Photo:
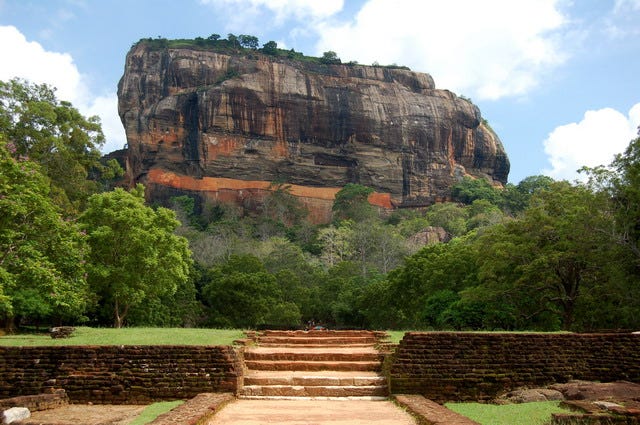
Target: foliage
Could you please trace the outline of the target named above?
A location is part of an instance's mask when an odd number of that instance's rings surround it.
[[[602,201],[585,187],[572,186],[565,182],[558,182],[533,196],[530,207],[524,212],[521,219],[496,226],[485,234],[478,243],[482,246],[480,277],[487,284],[483,287],[487,295],[496,290],[495,296],[500,298],[505,305],[514,305],[516,311],[530,322],[535,318],[550,313],[557,316],[561,322],[562,329],[571,329],[574,321],[575,308],[581,295],[589,292],[591,288],[604,278],[603,272],[608,252],[602,248],[609,246],[606,235],[598,231],[606,225],[606,218],[602,213]]]
[[[250,255],[232,256],[226,264],[207,271],[205,279],[207,283],[203,286],[203,298],[210,311],[209,316],[212,324],[217,326],[251,328],[266,324],[279,326],[294,325],[301,323],[301,318],[299,309],[294,303],[285,301],[282,292],[274,275],[270,274],[258,258]]]
[[[277,43],[274,41],[270,41],[266,43],[265,43],[262,48],[262,53],[273,56],[277,55],[278,51]]]
[[[40,173],[40,167],[28,160],[17,160],[9,153],[15,149],[12,143],[7,144],[0,134],[0,311],[6,325],[11,328],[15,318],[34,321],[55,319],[65,321],[81,318],[87,307],[89,300],[83,265],[86,253],[86,247],[83,235],[74,223],[63,218],[49,196],[49,180]]]
[[[225,40],[218,34],[212,34],[206,38],[200,37],[193,39],[167,39],[162,37],[152,38],[144,38],[133,44],[135,45],[144,44],[154,49],[162,49],[171,48],[175,49],[184,48],[204,50],[210,50],[218,52],[249,55],[255,58],[255,53],[259,52],[270,57],[274,60],[295,60],[303,63],[318,64],[340,64],[341,62],[336,53],[331,51],[325,52],[322,57],[308,56],[293,49],[279,49],[275,41],[267,41],[262,48],[258,49],[259,42],[257,37],[249,35],[242,35],[228,34]],[[375,62],[372,66],[390,69],[410,70],[409,67],[395,64],[383,65]],[[357,61],[350,61],[345,65],[352,66],[357,65]]]
[[[348,183],[336,194],[332,209],[336,220],[347,220],[362,221],[376,217],[376,211],[372,205],[368,201],[368,196],[374,192],[372,188],[357,184],[352,183]]]
[[[239,42],[242,47],[254,50],[258,49],[259,44],[259,40],[257,37],[249,35],[242,34],[238,36],[238,38]]]
[[[501,208],[509,215],[516,215],[526,209],[529,205],[529,201],[534,194],[540,191],[549,189],[554,181],[553,179],[547,176],[539,175],[533,175],[525,178],[516,185],[507,184],[502,194]]]
[[[532,176],[498,190],[485,179],[464,178],[451,189],[454,202],[437,203],[421,210],[397,210],[385,216],[367,201],[374,189],[350,183],[337,193],[333,207],[334,221],[327,226],[307,222],[305,209],[286,183],[274,183],[265,198],[244,209],[183,195],[171,199],[174,211],[145,207],[143,187],[98,194],[121,170],[113,164],[100,165],[97,148],[103,139],[97,120],[81,116],[69,103],[57,101],[52,89],[15,80],[0,85],[0,313],[6,323],[79,323],[87,317],[93,323],[175,326],[297,327],[310,320],[336,327],[439,329],[569,330],[632,329],[640,325],[636,312],[640,309],[640,226],[640,139],[636,139],[610,165],[585,170],[590,179],[586,185],[557,182],[545,176]],[[269,54],[274,61],[301,60],[316,64],[340,61],[333,51],[321,58],[309,58],[293,50],[278,49],[276,42],[268,42],[259,50],[257,37],[229,34],[226,40],[215,34],[194,40],[141,40],[159,48],[192,47],[251,55]],[[430,226],[444,229],[453,240],[424,247],[416,236]],[[237,76],[232,69],[223,79]]]
[[[500,192],[485,179],[479,178],[473,178],[465,176],[461,181],[452,186],[452,196],[455,201],[465,204],[470,204],[476,200],[485,200],[495,205],[500,205]]]
[[[58,205],[62,206],[67,214],[73,214],[82,209],[88,196],[99,191],[101,187],[100,180],[112,179],[122,175],[122,170],[114,160],[102,165],[98,148],[103,144],[104,138],[98,117],[85,118],[69,102],[56,100],[55,90],[46,85],[31,84],[22,80],[14,79],[7,82],[0,82],[0,131],[14,147],[12,154],[17,158],[27,158],[39,164],[43,173],[50,179],[52,197]],[[88,179],[90,173],[97,178]]]
[[[640,224],[640,179],[640,136],[629,143],[624,153],[616,156],[611,166],[614,172],[610,182],[615,224],[615,230],[618,237],[618,241],[630,249],[637,259],[637,264],[640,270]]]
[[[340,64],[341,62],[340,58],[337,56],[336,52],[332,51],[326,51],[320,59],[320,62],[324,64]]]
[[[451,303],[457,300],[457,296],[451,296],[450,292],[456,293],[466,288],[477,284],[476,257],[475,246],[468,239],[455,239],[447,244],[437,244],[427,246],[417,253],[405,259],[403,267],[393,271],[389,274],[390,308],[398,312],[398,323],[393,323],[393,328],[415,328],[440,327],[445,324],[443,313],[450,307]]]
[[[444,228],[448,233],[454,236],[461,236],[467,233],[468,228],[467,224],[468,214],[466,210],[453,203],[441,203],[439,204],[435,204],[427,210],[426,217],[431,225]]]
[[[89,276],[88,280],[92,288],[100,298],[101,303],[111,309],[111,316],[116,327],[122,326],[130,309],[149,298],[175,293],[178,287],[188,280],[191,263],[190,253],[186,239],[172,234],[179,224],[172,211],[164,208],[153,209],[144,205],[144,186],[138,185],[131,193],[119,188],[111,192],[93,195],[89,198],[87,209],[79,218],[88,235],[88,242],[91,248],[91,254],[88,266]]]

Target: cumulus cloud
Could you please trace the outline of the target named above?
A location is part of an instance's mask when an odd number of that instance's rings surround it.
[[[320,39],[317,45],[317,54],[329,50],[336,51],[343,59],[369,63],[376,61],[385,64],[398,63],[433,75],[437,85],[478,99],[497,99],[507,96],[523,95],[535,87],[544,73],[566,60],[556,33],[567,24],[567,20],[560,10],[558,0],[487,0],[483,1],[451,0],[446,1],[400,0],[392,2],[385,0],[368,0],[353,21],[341,24],[321,22],[317,28]]]
[[[12,59],[5,60],[0,68],[0,80],[7,80],[17,77],[36,83],[45,83],[56,88],[56,96],[61,100],[68,100],[86,116],[97,115],[101,118],[107,142],[102,148],[102,152],[109,152],[115,149],[122,148],[126,140],[123,127],[119,120],[117,113],[117,99],[115,93],[102,96],[94,96],[90,91],[85,81],[85,77],[81,74],[74,62],[72,56],[67,53],[54,52],[45,50],[39,43],[27,40],[23,34],[16,28],[12,26],[0,26],[0,57]]]
[[[640,124],[640,103],[636,103],[630,110],[627,116],[611,107],[592,111],[587,111],[581,121],[567,124],[555,128],[544,142],[544,149],[552,168],[543,170],[543,173],[557,179],[577,180],[586,178],[575,171],[584,166],[608,165],[616,154],[623,152],[631,140],[637,136],[637,129]]]
[[[241,10],[249,16],[258,14],[262,10],[267,10],[275,14],[275,19],[276,23],[280,24],[285,20],[289,18],[318,20],[327,18],[341,11],[345,0],[200,0],[204,4],[210,4],[216,6],[231,6],[236,10]]]

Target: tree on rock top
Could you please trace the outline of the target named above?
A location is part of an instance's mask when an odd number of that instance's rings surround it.
[[[90,285],[99,297],[102,305],[111,309],[115,327],[122,327],[128,313],[132,307],[144,301],[147,297],[175,293],[179,285],[187,281],[192,261],[186,239],[173,233],[179,224],[173,211],[163,208],[154,209],[144,205],[144,187],[139,185],[129,193],[119,187],[113,191],[94,195],[89,198],[87,209],[80,217],[80,221],[86,230],[91,251],[88,269],[89,273],[88,280]]]

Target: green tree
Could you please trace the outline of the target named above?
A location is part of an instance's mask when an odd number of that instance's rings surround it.
[[[492,186],[486,179],[480,178],[474,178],[465,176],[461,181],[452,186],[451,192],[454,200],[466,204],[470,204],[476,200],[485,200],[495,205],[499,205],[501,196],[499,190]]]
[[[334,216],[337,220],[345,220],[364,221],[376,217],[376,210],[368,201],[369,195],[373,193],[373,189],[359,184],[347,183],[336,195],[332,208]]]
[[[532,196],[539,191],[549,189],[554,181],[551,177],[540,175],[536,175],[532,176],[529,176],[520,181],[517,185],[507,184],[502,194],[501,208],[507,213],[511,215],[515,215],[525,210],[528,206]]]
[[[521,317],[513,319],[531,323],[539,317],[545,318],[541,326],[550,327],[543,323],[553,323],[548,314],[557,316],[561,329],[572,329],[575,317],[575,311],[582,294],[589,292],[607,276],[603,273],[609,260],[611,241],[606,233],[599,231],[607,226],[608,219],[603,208],[603,198],[582,186],[573,186],[566,182],[558,182],[550,185],[549,190],[541,190],[532,196],[529,207],[519,219],[496,226],[479,239],[480,273],[486,291],[513,305],[513,310]]]
[[[438,314],[450,307],[443,300],[453,301],[452,297],[443,297],[443,291],[450,291],[457,293],[464,289],[478,284],[478,275],[476,261],[477,254],[472,235],[465,238],[457,238],[445,244],[436,244],[427,246],[417,253],[405,259],[403,266],[388,274],[390,297],[392,301],[392,309],[397,311],[397,326],[405,328],[438,327],[444,321],[433,312],[438,309]],[[438,304],[437,309],[433,304]]]
[[[332,51],[326,51],[328,52],[324,52],[322,57],[320,58],[320,62],[326,64],[338,64],[342,63],[336,52]]]
[[[454,236],[463,236],[468,230],[467,225],[468,213],[466,209],[454,203],[438,203],[431,206],[427,209],[426,216],[427,219],[432,226],[436,226],[444,228],[448,233]]]
[[[238,36],[235,35],[231,33],[229,33],[227,37],[227,43],[228,43],[230,47],[237,48],[241,47],[240,42]]]
[[[472,204],[466,207],[469,218],[466,227],[470,230],[483,227],[488,227],[500,223],[505,217],[502,211],[495,205],[484,199],[477,199],[472,202]]]
[[[273,56],[277,55],[278,51],[277,43],[274,41],[268,41],[268,42],[264,44],[262,48],[262,52],[267,55],[271,55]]]
[[[270,188],[270,193],[265,196],[262,207],[262,213],[271,219],[281,223],[288,227],[292,226],[298,223],[307,216],[308,211],[303,205],[297,197],[291,194],[291,185],[273,183]]]
[[[319,231],[318,239],[322,248],[320,259],[329,267],[333,267],[340,262],[345,261],[353,255],[353,253],[350,241],[352,233],[352,221],[344,221],[338,228],[332,225]]]
[[[75,213],[83,207],[87,197],[101,189],[100,180],[114,178],[122,175],[122,170],[114,160],[102,165],[100,161],[101,154],[98,148],[103,144],[104,138],[98,116],[86,118],[68,102],[56,100],[55,90],[46,85],[31,84],[22,80],[14,79],[7,82],[0,82],[0,130],[15,147],[14,157],[26,157],[39,164],[43,173],[49,177],[51,186],[50,196],[69,213]],[[89,179],[90,174],[96,179]]]
[[[238,38],[239,42],[242,47],[247,48],[254,50],[256,50],[259,46],[259,40],[257,37],[249,35],[242,34],[238,36]]]
[[[163,208],[153,209],[144,205],[144,187],[139,185],[130,192],[118,188],[111,192],[93,195],[89,198],[87,209],[80,217],[83,228],[87,231],[91,254],[89,264],[89,283],[104,304],[111,309],[114,327],[122,327],[131,308],[139,304],[149,297],[172,294],[188,280],[192,260],[186,239],[173,234],[179,224],[173,211]]]
[[[209,308],[209,324],[214,326],[252,328],[262,325],[270,325],[285,326],[298,325],[301,321],[301,315],[297,305],[284,299],[276,277],[267,271],[262,263],[257,257],[249,255],[237,256],[233,255],[225,264],[207,271],[205,278],[206,283],[203,288],[203,298]]]
[[[613,208],[618,242],[629,248],[636,258],[638,270],[640,272],[640,151],[640,136],[631,142],[623,153],[616,156],[611,166],[614,172],[610,180],[611,194],[611,200],[614,204]]]
[[[83,236],[74,222],[63,219],[58,208],[49,197],[49,183],[47,178],[41,174],[39,167],[31,161],[15,159],[12,155],[16,148],[12,143],[7,143],[0,133],[0,313],[4,318],[5,325],[11,330],[16,319],[74,321],[82,317],[90,301],[88,290],[84,275],[84,266],[86,246]]]

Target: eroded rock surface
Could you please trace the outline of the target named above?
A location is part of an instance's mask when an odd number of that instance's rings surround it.
[[[199,193],[211,199],[241,203],[248,198],[264,195],[273,181],[296,185],[297,195],[315,214],[315,221],[322,221],[330,211],[334,194],[347,183],[358,183],[375,188],[379,206],[424,206],[449,197],[451,185],[466,175],[485,178],[497,185],[505,184],[509,170],[509,162],[500,140],[483,120],[476,106],[448,91],[437,89],[430,75],[399,69],[353,65],[326,65],[272,58],[256,52],[232,54],[188,48],[159,48],[143,41],[136,44],[127,55],[125,71],[118,88],[120,114],[128,139],[127,174],[130,183],[143,182],[151,188],[151,196],[162,197],[185,191]]]

